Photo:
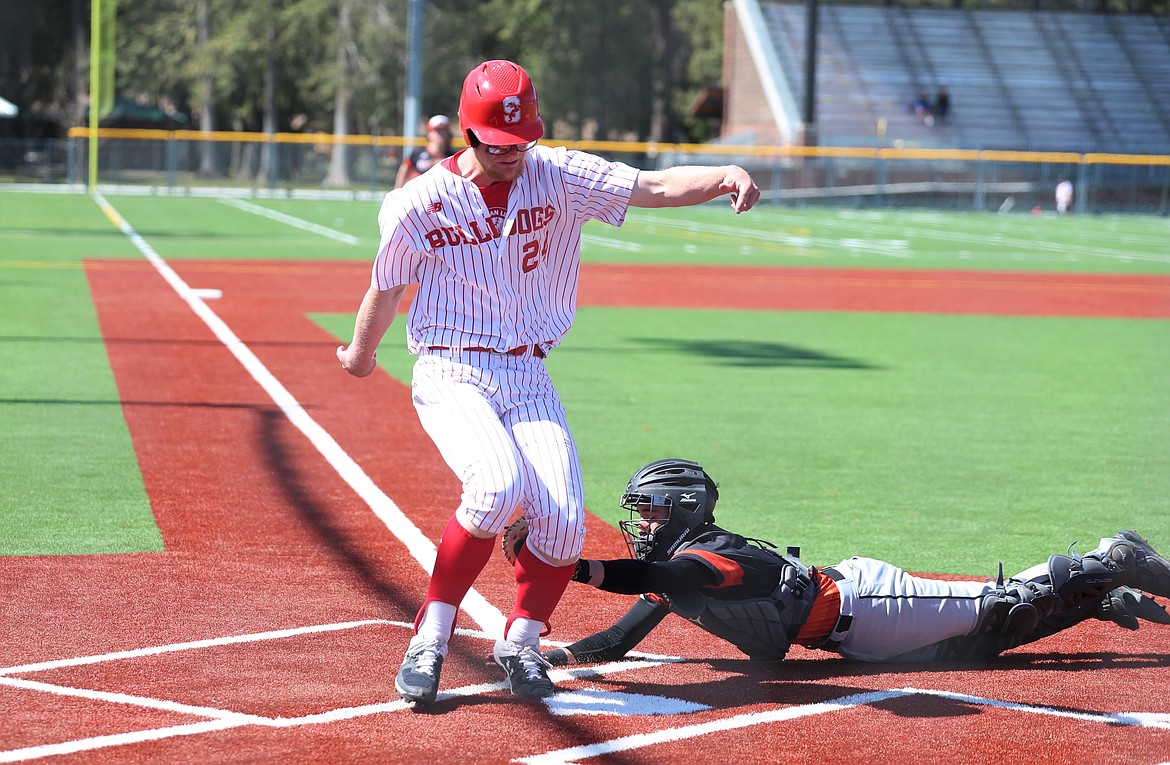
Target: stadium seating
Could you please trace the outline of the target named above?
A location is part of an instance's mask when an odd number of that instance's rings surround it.
[[[847,6],[821,3],[819,20],[817,90],[818,141],[823,145],[865,145],[1090,152],[1169,153],[1170,149],[1170,19],[1145,16],[1050,12]],[[782,84],[800,104],[803,90],[806,10],[803,3],[761,3],[760,7],[780,64]],[[952,97],[949,117],[929,125],[911,110],[916,94],[923,92],[933,98],[939,86],[946,86]]]

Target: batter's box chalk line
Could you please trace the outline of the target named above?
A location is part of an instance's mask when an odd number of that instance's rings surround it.
[[[844,696],[824,702],[742,714],[697,724],[675,727],[562,749],[512,760],[523,765],[575,765],[579,762],[617,752],[636,750],[660,744],[667,744],[716,733],[781,722],[869,705],[895,698],[917,695],[930,695],[950,698],[974,705],[1008,709],[1015,711],[1075,719],[1118,726],[1134,726],[1170,730],[1170,714],[1136,713],[1094,713],[1074,712],[929,689],[903,688],[884,691],[875,691]]]
[[[372,704],[340,708],[298,717],[269,717],[130,694],[66,686],[29,679],[17,675],[181,652],[283,639],[372,626],[389,626],[413,631],[413,623],[378,619],[347,622],[313,625],[139,648],[96,655],[67,658],[0,668],[0,685],[31,691],[172,712],[200,718],[197,722],[0,751],[0,763],[29,761],[48,757],[251,726],[283,728],[325,724],[371,715],[405,711],[412,706],[398,699]],[[633,694],[612,693],[586,689],[556,694],[545,701],[554,714],[664,715],[689,713],[706,707],[680,700]],[[564,668],[549,672],[555,683],[628,672],[674,662],[681,658],[630,652],[633,659],[594,666]],[[465,686],[441,691],[438,699],[468,697],[507,690],[506,681]],[[495,639],[481,630],[458,628],[456,634],[493,643]]]

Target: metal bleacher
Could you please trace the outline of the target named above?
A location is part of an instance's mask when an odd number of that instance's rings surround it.
[[[1089,152],[1170,153],[1170,19],[1144,16],[1037,11],[845,6],[821,3],[819,19],[817,90],[818,141],[823,145],[865,145]],[[805,4],[761,2],[760,7],[782,69],[783,81],[799,103],[803,88]],[[929,126],[910,107],[918,92],[933,96],[940,85],[951,93],[951,114]]]

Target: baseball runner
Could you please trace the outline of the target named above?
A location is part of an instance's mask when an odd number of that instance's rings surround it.
[[[408,351],[417,356],[412,379],[413,400],[419,420],[463,486],[461,502],[442,533],[429,586],[395,684],[399,697],[416,704],[433,703],[459,605],[492,554],[496,538],[519,506],[531,532],[515,557],[516,601],[492,653],[516,696],[543,697],[555,691],[537,647],[579,559],[585,534],[581,470],[564,409],[542,361],[561,342],[574,320],[582,226],[590,219],[621,226],[628,207],[681,207],[729,195],[735,214],[751,209],[760,198],[759,188],[740,167],[678,167],[652,173],[585,153],[536,145],[544,133],[535,86],[523,68],[510,61],[492,60],[475,67],[464,80],[458,118],[469,147],[386,196],[379,214],[381,238],[369,287],[359,307],[352,343],[336,350],[343,369],[359,378],[370,374],[376,366],[375,349],[395,317],[408,284],[419,284],[407,318]]]
[[[1139,619],[1169,625],[1170,615],[1152,596],[1170,597],[1170,564],[1137,532],[1123,530],[1084,555],[1057,555],[1010,578],[982,582],[934,580],[912,575],[887,562],[856,556],[822,568],[805,566],[792,548],[783,556],[766,543],[729,532],[713,523],[719,488],[701,466],[689,460],[667,459],[648,464],[634,474],[620,502],[632,517],[619,523],[633,559],[604,561],[580,559],[571,578],[610,592],[643,595],[613,627],[543,655],[551,665],[617,660],[636,647],[671,611],[731,643],[754,660],[783,659],[792,643],[839,653],[846,658],[874,662],[981,659],[1054,634],[1092,617],[1114,622],[1128,629],[1139,629]],[[504,533],[505,551],[524,537],[522,524]]]

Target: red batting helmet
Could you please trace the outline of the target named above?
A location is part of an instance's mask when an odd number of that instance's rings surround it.
[[[494,145],[509,145],[526,143],[540,139],[544,133],[543,123],[539,114],[537,92],[529,75],[517,64],[504,60],[491,60],[480,64],[466,76],[459,104],[458,116],[465,138],[470,131],[481,142]],[[468,143],[474,145],[474,141],[468,136]]]

